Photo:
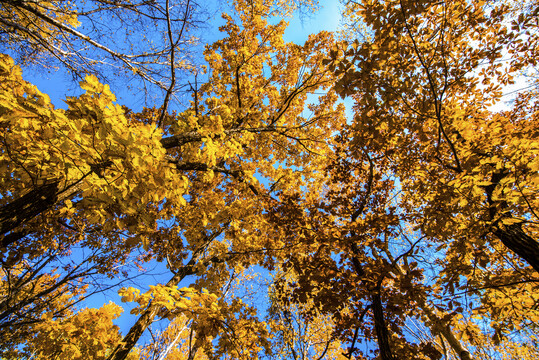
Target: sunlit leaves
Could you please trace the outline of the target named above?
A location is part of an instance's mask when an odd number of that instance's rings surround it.
[[[517,68],[533,72],[536,64],[529,59],[533,48],[515,44],[535,42],[535,30],[528,21],[531,3],[521,7],[509,2],[486,3],[479,1],[363,1],[346,3],[346,19],[357,33],[330,54],[338,80],[336,87],[341,96],[352,96],[355,101],[355,117],[350,131],[353,138],[349,146],[353,149],[360,148],[378,161],[385,177],[394,177],[399,185],[394,191],[401,226],[406,224],[415,231],[410,237],[421,237],[414,254],[425,254],[416,258],[426,271],[435,263],[441,271],[430,275],[432,282],[415,294],[407,294],[423,303],[418,296],[435,299],[445,299],[442,294],[470,294],[469,311],[457,306],[460,319],[469,317],[456,327],[459,338],[473,346],[482,346],[476,340],[490,319],[490,331],[495,331],[498,341],[503,341],[506,329],[501,319],[510,317],[508,311],[525,323],[529,309],[522,304],[535,302],[517,290],[520,283],[530,282],[533,294],[536,289],[537,254],[536,175],[537,143],[536,90],[522,89],[505,111],[497,111],[493,106],[501,103],[504,86],[513,83],[519,74]],[[391,234],[379,255],[372,255],[379,260],[398,248],[399,238]],[[506,298],[517,303],[508,310],[505,303],[481,302],[490,298],[491,293],[512,293]],[[460,346],[448,332],[443,335],[458,354]],[[453,305],[441,302],[439,310],[454,311]],[[387,300],[388,316],[394,311],[392,302]],[[404,270],[410,265],[407,254],[404,258]],[[398,283],[388,283],[390,293]],[[518,24],[526,24],[527,32]]]

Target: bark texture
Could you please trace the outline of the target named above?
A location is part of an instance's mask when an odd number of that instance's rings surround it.
[[[526,234],[522,228],[521,224],[513,224],[495,230],[494,233],[506,247],[530,264],[539,274],[539,243],[533,238]]]

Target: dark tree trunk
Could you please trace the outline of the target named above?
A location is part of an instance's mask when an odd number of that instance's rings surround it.
[[[491,177],[491,184],[485,187],[485,191],[490,209],[489,210],[489,216],[491,221],[495,221],[493,233],[510,250],[527,262],[539,273],[539,242],[525,233],[522,228],[522,224],[518,223],[510,225],[503,225],[498,223],[501,221],[498,216],[502,215],[502,219],[506,214],[501,213],[509,207],[505,201],[494,201],[492,194],[496,188],[500,183],[509,173],[505,170],[500,170],[493,173]]]
[[[511,224],[513,225],[508,225],[503,228],[498,228],[493,232],[507,248],[508,248],[527,262],[539,273],[539,243],[533,238],[526,234],[522,228],[521,224]]]
[[[155,316],[160,308],[156,306],[152,306],[151,303],[148,308],[143,312],[137,320],[135,324],[131,327],[128,333],[122,340],[120,343],[108,357],[109,360],[116,360],[125,359],[129,353],[136,344],[142,334],[152,323]]]
[[[36,216],[52,207],[56,202],[58,198],[58,181],[53,183],[42,185],[36,188],[19,198],[5,205],[0,208],[0,236],[4,236],[2,240],[2,246],[5,247],[21,238],[13,233],[13,236],[5,235]]]
[[[378,287],[375,291],[372,297],[372,305],[374,321],[375,328],[380,354],[381,360],[394,360],[389,342],[389,333],[385,321],[383,307],[380,294],[380,290]]]
[[[385,322],[384,313],[381,297],[381,279],[377,285],[372,296],[372,302],[371,306],[372,308],[375,328],[380,354],[382,360],[394,360],[389,342],[389,333]],[[357,274],[360,277],[364,276],[364,271],[359,260],[355,255],[359,252],[359,250],[356,244],[352,242],[352,251],[353,255],[351,257],[352,263]]]

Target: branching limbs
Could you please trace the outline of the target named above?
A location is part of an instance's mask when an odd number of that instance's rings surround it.
[[[40,2],[28,0],[1,0],[2,11],[0,13],[0,32],[6,33],[6,44],[19,54],[23,60],[29,52],[46,54],[45,58],[34,56],[34,61],[47,64],[47,55],[55,58],[73,74],[79,78],[88,73],[96,74],[104,78],[107,70],[112,66],[115,70],[124,69],[146,83],[156,86],[165,92],[164,108],[166,108],[176,85],[176,72],[178,68],[177,55],[180,50],[180,45],[186,43],[185,34],[195,27],[192,1],[188,0],[184,3],[172,4],[173,0],[131,2],[94,0],[88,4],[62,5],[47,6]],[[150,36],[138,35],[136,39],[127,37],[125,44],[110,35],[113,26],[124,26],[128,27],[143,26],[160,30],[168,37],[166,42],[157,42]],[[114,21],[103,22],[102,17],[114,15]],[[155,47],[156,43],[166,44],[161,47]],[[178,34],[176,39],[172,38],[174,33]],[[169,75],[164,75],[168,68]]]

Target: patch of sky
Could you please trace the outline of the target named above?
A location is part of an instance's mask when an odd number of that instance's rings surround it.
[[[340,0],[328,0],[321,2],[319,10],[313,13],[301,13],[291,19],[284,35],[284,40],[287,42],[292,42],[298,44],[303,44],[308,38],[310,34],[314,34],[323,31],[336,31],[340,30],[341,18]]]
[[[324,31],[337,32],[343,30],[341,12],[342,10],[341,1],[337,0],[330,0],[321,2],[319,10],[313,13],[304,13],[290,19],[289,24],[284,34],[284,42],[292,42],[299,45],[304,44],[308,39],[309,35]],[[350,97],[340,101],[345,104],[346,112],[346,117],[350,124],[352,117],[352,108],[353,102]],[[312,104],[317,103],[319,96],[325,95],[324,91],[307,95],[307,103]]]

